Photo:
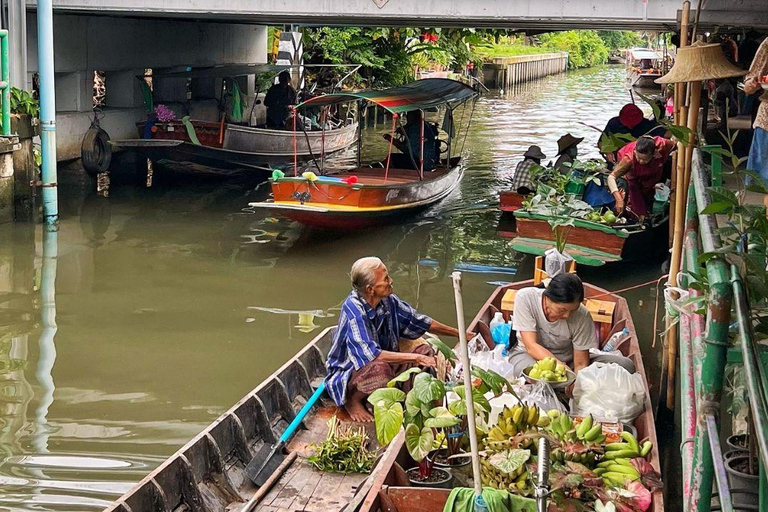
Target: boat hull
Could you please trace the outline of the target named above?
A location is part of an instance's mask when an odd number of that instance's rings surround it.
[[[659,84],[655,84],[655,80],[663,76],[659,73],[645,73],[631,72],[628,77],[629,82],[631,87],[651,89],[652,88],[660,88]]]
[[[500,209],[504,212],[508,212],[512,213],[522,208],[522,203],[527,197],[511,190],[500,192],[499,196],[500,200]]]
[[[418,212],[441,200],[453,191],[464,175],[458,159],[454,159],[452,168],[425,173],[425,179],[420,182],[414,170],[390,170],[389,180],[382,179],[381,170],[359,169],[335,177],[354,175],[359,177],[359,182],[351,185],[338,181],[325,181],[322,177],[317,181],[311,182],[303,178],[283,179],[271,182],[273,200],[260,203],[251,203],[254,207],[266,208],[311,227],[335,230],[352,230],[392,223]]]

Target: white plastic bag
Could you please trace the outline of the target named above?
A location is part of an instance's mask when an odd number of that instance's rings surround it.
[[[567,272],[567,267],[573,258],[566,253],[561,253],[557,251],[558,250],[553,248],[545,251],[545,271],[548,277],[552,278],[559,274]]]
[[[590,413],[598,420],[611,421],[619,421],[630,424],[637,416],[643,412],[645,403],[645,390],[641,374],[631,374],[620,365],[613,363],[604,363],[596,362],[581,370],[577,375],[573,391],[572,412],[579,416],[584,416]]]
[[[505,354],[507,348],[503,345],[497,345],[493,351],[484,351],[475,353],[471,358],[471,365],[487,370],[492,370],[508,380],[514,379],[514,368],[509,362],[509,357]]]
[[[557,410],[564,414],[568,412],[566,408],[557,397],[553,389],[549,384],[540,381],[532,385],[530,391],[524,396],[521,395],[521,400],[529,405],[534,405],[543,411]]]

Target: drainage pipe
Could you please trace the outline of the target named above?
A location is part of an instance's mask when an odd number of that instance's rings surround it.
[[[42,163],[42,188],[43,216],[45,224],[52,230],[58,229],[57,159],[56,155],[55,90],[52,0],[38,0],[37,7],[38,35],[38,58],[40,94],[41,141]]]

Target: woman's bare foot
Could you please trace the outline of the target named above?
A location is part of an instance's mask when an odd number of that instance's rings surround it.
[[[352,421],[357,422],[369,422],[373,421],[373,417],[367,410],[363,402],[355,399],[351,399],[345,404],[345,408],[350,417]]]

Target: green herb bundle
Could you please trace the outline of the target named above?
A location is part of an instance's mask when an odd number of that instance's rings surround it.
[[[370,473],[376,459],[376,453],[369,451],[367,447],[369,439],[363,427],[354,429],[341,424],[335,415],[328,421],[329,430],[327,438],[319,445],[314,445],[316,450],[315,454],[308,458],[308,462],[318,469],[328,472],[349,473]]]

